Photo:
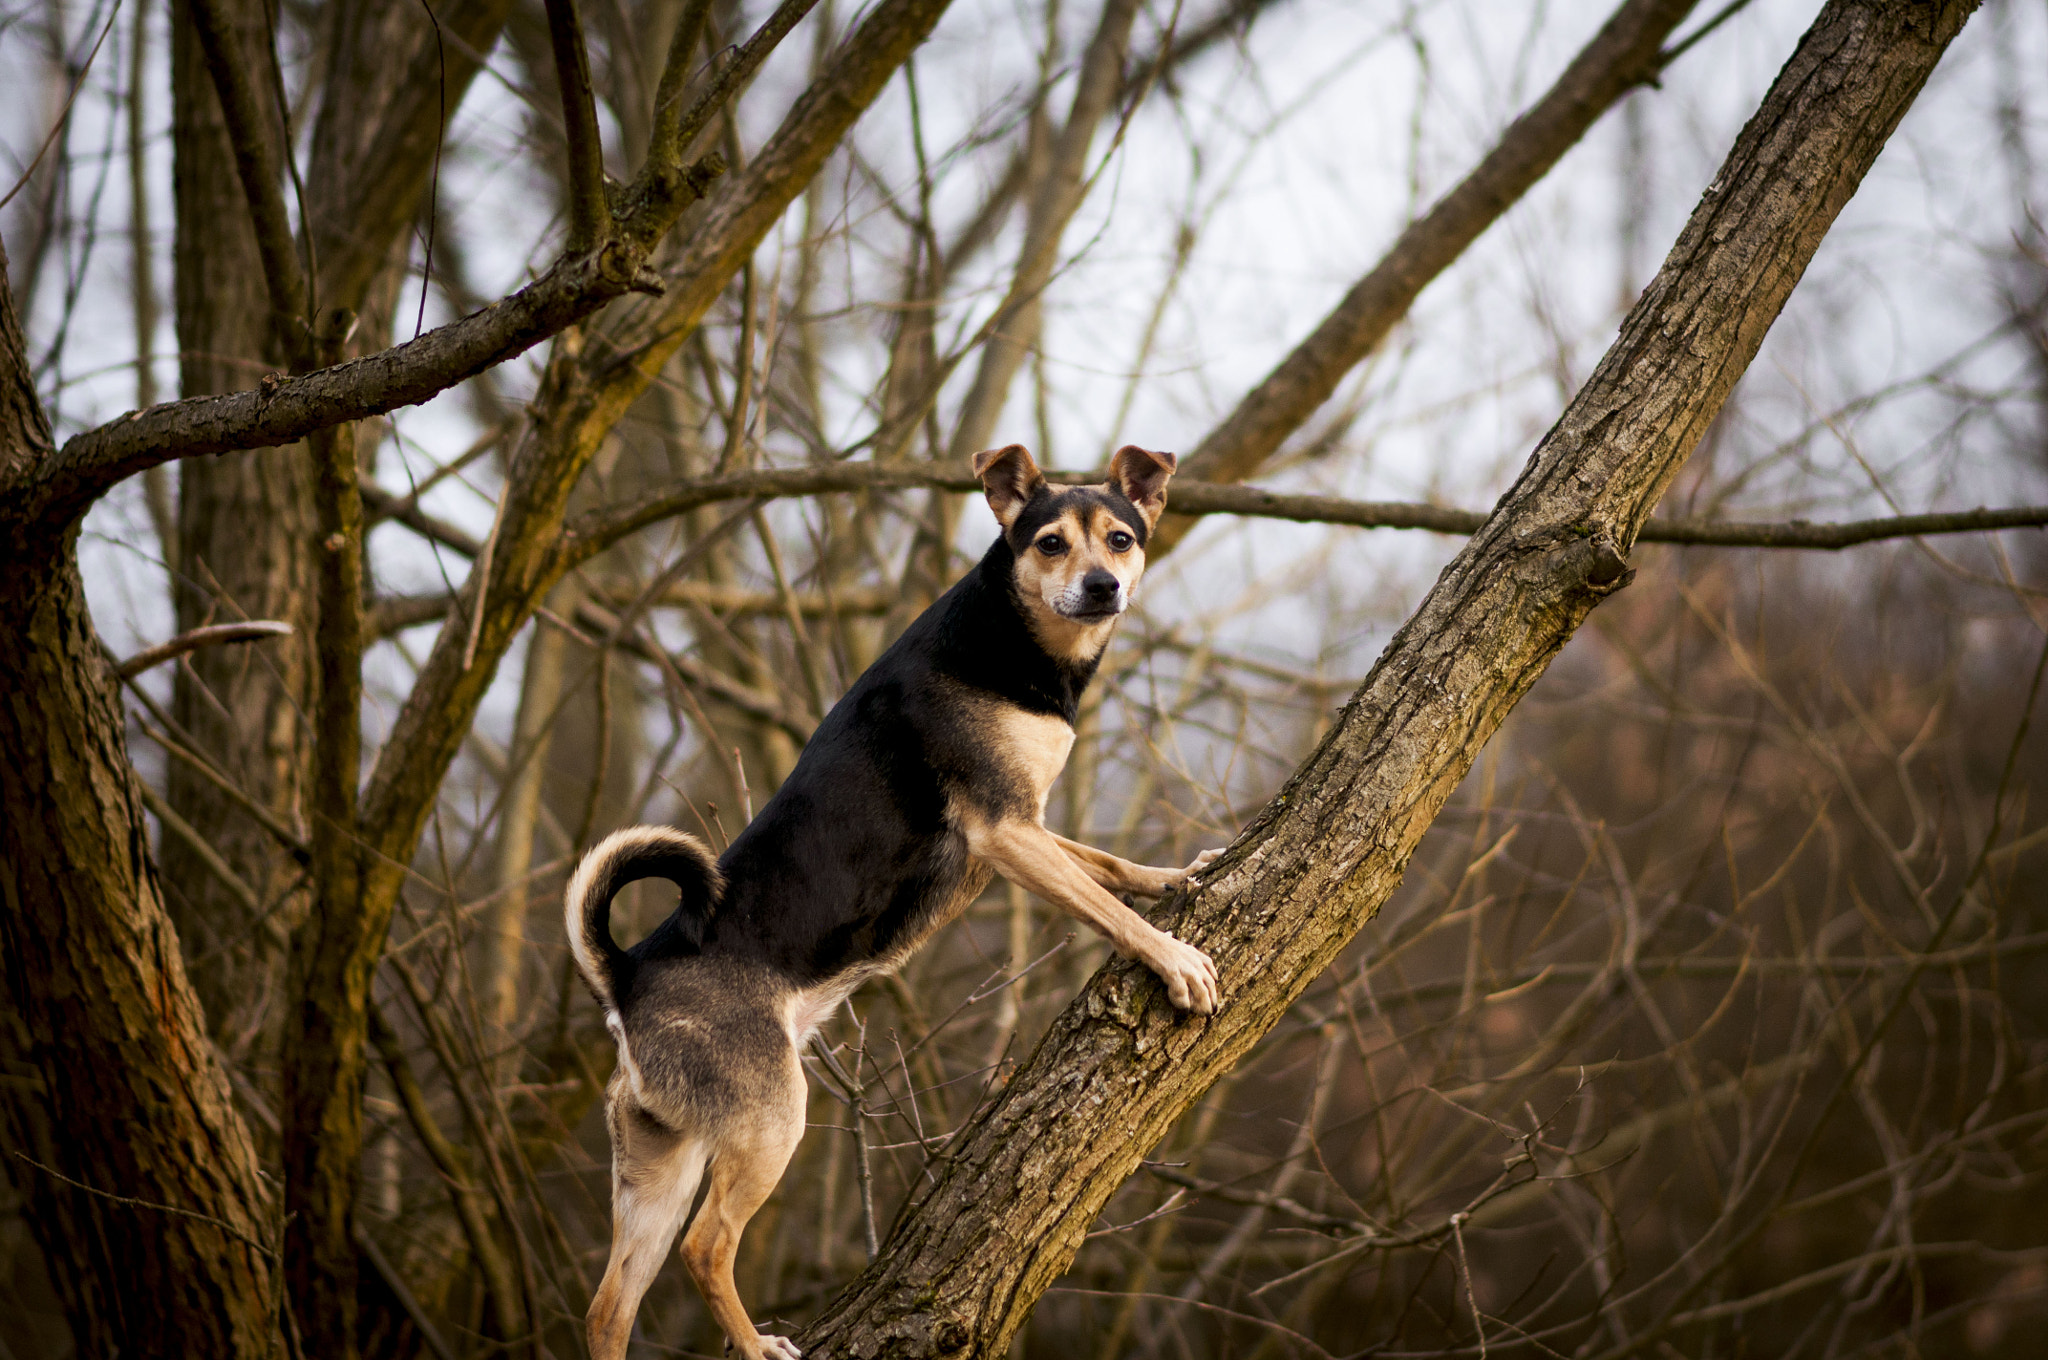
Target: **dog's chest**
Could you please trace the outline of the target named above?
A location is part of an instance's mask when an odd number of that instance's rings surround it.
[[[1042,816],[1049,789],[1063,769],[1075,741],[1072,727],[1058,715],[1037,713],[1004,704],[991,715],[992,739],[1003,761],[1029,797],[1036,813]]]

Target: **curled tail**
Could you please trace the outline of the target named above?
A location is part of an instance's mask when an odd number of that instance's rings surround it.
[[[651,877],[668,879],[679,887],[682,898],[669,926],[678,942],[691,949],[701,944],[703,933],[722,891],[723,881],[711,852],[699,838],[667,827],[637,826],[612,833],[585,855],[568,884],[565,907],[568,940],[580,972],[603,1007],[615,1013],[621,966],[630,964],[629,955],[614,942],[608,925],[611,900],[626,884]]]

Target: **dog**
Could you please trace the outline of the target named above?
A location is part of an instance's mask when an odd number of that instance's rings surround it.
[[[579,970],[602,1007],[619,1056],[605,1104],[612,1147],[614,1228],[609,1264],[586,1317],[592,1360],[622,1360],[638,1307],[705,1178],[710,1183],[680,1245],[685,1264],[732,1348],[747,1360],[798,1360],[790,1340],[756,1331],[736,1292],[732,1269],[743,1228],[776,1186],[806,1126],[806,1084],[798,1056],[819,1024],[867,978],[891,970],[978,897],[995,872],[1087,923],[1159,976],[1174,1007],[1210,1015],[1219,1003],[1219,977],[1209,956],[1150,924],[1113,894],[1160,897],[1213,860],[1212,849],[1181,870],[1142,866],[1058,836],[1042,825],[1047,793],[1071,752],[1078,706],[1145,566],[1145,544],[1163,510],[1176,456],[1127,445],[1115,454],[1103,485],[1053,487],[1021,444],[977,454],[972,465],[1003,532],[973,569],[910,625],[823,718],[786,782],[716,861],[699,838],[665,827],[636,827],[611,834],[580,861],[566,892],[566,931]],[[632,949],[620,949],[609,932],[609,902],[626,883],[653,876],[678,885],[680,905]]]

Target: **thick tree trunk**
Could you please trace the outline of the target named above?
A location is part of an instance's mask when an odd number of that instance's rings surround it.
[[[201,648],[176,668],[172,714],[192,742],[255,801],[287,825],[302,826],[301,797],[311,738],[302,717],[309,699],[308,660],[312,613],[313,478],[300,444],[188,461],[180,466],[174,604],[179,632],[217,622],[272,618],[293,625],[294,637],[256,646]],[[220,108],[185,2],[172,5],[176,298],[182,396],[247,390],[265,373],[284,366],[274,344],[263,270]],[[263,826],[184,762],[172,761],[165,792],[172,809],[252,887],[266,915],[261,921],[205,867],[199,853],[179,837],[166,835],[160,851],[171,907],[195,988],[206,1005],[209,1029],[230,1054],[244,1053],[263,1032],[276,1035],[285,933],[303,914],[302,871]],[[260,53],[268,43],[263,6],[244,2],[235,8],[244,44]]]
[[[246,1129],[236,1114],[185,971],[144,833],[140,791],[128,758],[112,671],[89,619],[73,552],[78,526],[0,514],[0,801],[0,976],[26,1061],[35,1077],[0,1082],[9,1165],[84,1355],[268,1357],[279,1341],[273,1273],[278,1230]],[[51,456],[48,427],[35,400],[0,249],[0,508],[33,499],[12,494]]]
[[[1113,962],[1062,1015],[1028,1063],[957,1138],[952,1154],[902,1215],[877,1259],[799,1340],[805,1352],[836,1357],[1000,1356],[1042,1292],[1064,1271],[1105,1202],[1178,1118],[1262,1036],[1397,887],[1408,857],[1481,748],[1598,601],[1628,579],[1624,553],[1745,368],[1822,239],[1974,4],[1836,0],[1822,12],[1742,136],[1617,341],[1486,524],[1452,562],[1301,770],[1180,908],[1175,928],[1217,960],[1225,1003],[1210,1019],[1176,1014],[1143,967]]]

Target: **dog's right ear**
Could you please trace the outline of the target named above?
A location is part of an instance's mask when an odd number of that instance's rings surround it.
[[[1000,449],[988,450],[974,455],[972,462],[973,470],[982,483],[988,505],[1006,534],[1030,499],[1044,484],[1044,478],[1028,450],[1022,444],[1011,444]]]

